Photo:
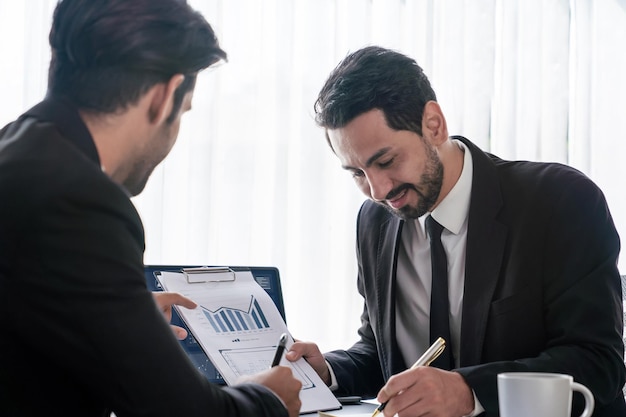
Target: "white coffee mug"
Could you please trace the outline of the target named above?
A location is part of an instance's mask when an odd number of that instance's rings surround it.
[[[580,417],[588,417],[592,415],[595,403],[593,395],[589,389],[581,384],[574,382],[572,376],[564,374],[524,372],[499,373],[497,377],[500,417],[571,417],[572,391],[580,392],[584,396],[586,405]]]

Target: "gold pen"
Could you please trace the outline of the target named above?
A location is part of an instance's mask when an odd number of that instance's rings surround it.
[[[413,369],[419,366],[427,366],[431,364],[442,352],[445,348],[445,341],[443,338],[439,337],[409,369]],[[377,416],[386,407],[387,401],[378,406],[372,415],[372,417]]]

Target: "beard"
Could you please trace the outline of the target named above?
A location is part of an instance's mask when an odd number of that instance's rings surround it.
[[[156,165],[155,163],[148,163],[145,161],[140,161],[135,164],[134,169],[131,175],[124,181],[123,186],[128,192],[131,196],[136,196],[142,192],[145,187],[150,176]]]
[[[141,193],[145,187],[153,171],[163,160],[167,155],[171,149],[177,132],[173,130],[171,123],[166,123],[157,133],[148,147],[139,158],[134,161],[131,169],[123,183],[124,186],[131,196],[135,196]]]
[[[442,187],[444,170],[441,161],[433,148],[426,146],[427,152],[427,161],[425,169],[418,184],[405,183],[397,187],[389,192],[385,200],[391,200],[404,191],[412,190],[416,192],[418,196],[418,200],[415,206],[408,204],[398,209],[391,208],[385,201],[377,202],[389,210],[392,214],[396,215],[405,220],[417,219],[430,211],[437,201]]]

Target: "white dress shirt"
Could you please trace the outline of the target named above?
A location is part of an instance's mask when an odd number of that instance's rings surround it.
[[[425,219],[429,214],[444,227],[441,238],[442,244],[446,253],[448,266],[448,288],[449,296],[451,341],[455,365],[459,367],[460,338],[465,272],[465,261],[468,217],[473,173],[473,163],[470,151],[461,141],[453,140],[464,153],[464,161],[461,174],[457,182],[432,213],[428,213],[416,220],[406,221],[403,227],[398,257],[396,280],[396,339],[405,362],[409,367],[429,348],[431,277],[432,279],[430,245],[425,229]],[[477,415],[484,411],[474,392],[475,409],[468,417]],[[331,391],[339,388],[331,366],[328,362],[331,378]]]
[[[464,160],[462,172],[457,182],[446,196],[432,212],[412,221],[406,221],[402,230],[401,243],[399,249],[396,279],[396,339],[405,362],[409,367],[430,347],[430,305],[432,276],[429,240],[425,230],[425,219],[429,214],[444,227],[441,237],[442,244],[446,253],[448,268],[448,289],[450,312],[449,318],[452,350],[455,366],[459,368],[460,348],[460,341],[465,273],[465,261],[468,219],[473,173],[473,163],[470,151],[461,141],[452,140],[464,151]],[[475,407],[470,417],[482,413],[484,409],[474,393]]]
[[[464,162],[461,174],[457,182],[432,213],[428,213],[418,219],[406,221],[403,228],[399,250],[396,280],[396,337],[405,362],[409,366],[416,361],[429,346],[431,279],[432,275],[429,240],[425,230],[425,219],[429,214],[444,227],[441,238],[448,262],[448,285],[450,312],[449,320],[455,365],[459,367],[459,345],[462,314],[467,228],[473,169],[471,154],[460,141],[454,141],[464,152]]]

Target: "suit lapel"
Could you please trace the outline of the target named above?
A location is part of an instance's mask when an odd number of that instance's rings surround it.
[[[489,310],[499,276],[507,233],[507,228],[496,219],[503,205],[496,168],[490,157],[466,139],[461,137],[454,137],[467,145],[471,152],[474,168],[468,224],[465,277],[460,359],[461,366],[470,366],[480,362]],[[406,369],[395,335],[396,326],[395,311],[396,272],[399,241],[403,223],[398,217],[388,214],[388,218],[380,223],[376,259],[375,286],[377,293],[374,305],[378,305],[375,317],[383,338],[377,341],[384,373],[392,372],[384,378]]]
[[[382,356],[388,363],[382,367],[384,372],[391,371],[390,375],[385,375],[386,380],[392,375],[406,369],[395,335],[396,331],[395,297],[396,285],[396,275],[398,250],[402,227],[404,222],[396,216],[389,215],[388,221],[381,223],[377,263],[379,267],[376,272],[376,284],[380,306],[377,319],[383,336],[379,344]],[[394,251],[388,251],[391,247]]]
[[[461,367],[480,363],[489,310],[499,275],[507,233],[507,228],[497,220],[497,216],[502,207],[502,198],[499,188],[500,186],[495,166],[487,155],[470,142],[463,138],[456,137],[467,145],[471,151],[474,168],[468,224],[463,310],[462,317],[460,363]]]

